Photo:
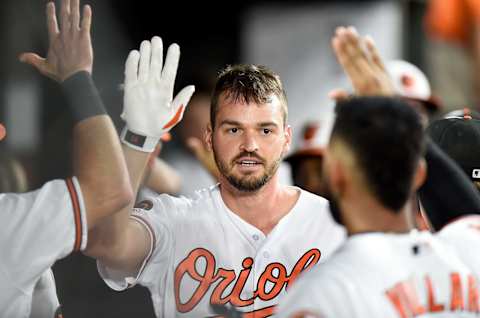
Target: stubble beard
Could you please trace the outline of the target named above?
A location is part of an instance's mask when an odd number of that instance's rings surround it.
[[[236,159],[234,159],[229,163],[224,161],[219,158],[216,151],[213,146],[213,152],[215,161],[220,172],[227,180],[233,187],[242,192],[255,192],[262,188],[274,176],[277,171],[281,161],[282,157],[277,158],[269,164],[264,160],[257,155],[252,153],[246,153],[240,154],[235,157],[238,158],[242,156],[251,156],[258,159],[262,159],[262,163],[265,167],[264,173],[260,177],[255,177],[250,175],[246,175],[241,177],[236,176],[232,171],[235,165]]]

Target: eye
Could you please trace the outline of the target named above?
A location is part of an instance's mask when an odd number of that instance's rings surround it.
[[[262,131],[264,135],[267,135],[271,133],[273,131],[270,129],[266,128],[265,127]]]
[[[238,128],[234,128],[236,127],[232,128],[231,128],[228,130],[229,132],[234,134],[238,132]]]

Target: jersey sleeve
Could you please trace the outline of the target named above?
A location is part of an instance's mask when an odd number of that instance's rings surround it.
[[[35,280],[58,260],[66,256],[72,252],[84,249],[87,241],[86,218],[84,204],[79,184],[76,178],[64,180],[55,180],[47,183],[40,189],[32,192],[20,194],[6,193],[0,195],[0,214],[2,229],[0,233],[0,265],[10,277],[15,277],[15,281],[19,284]]]
[[[53,318],[58,310],[60,306],[56,291],[55,279],[50,268],[46,272],[45,271],[35,285],[32,296],[31,309],[31,313],[30,318],[37,317],[49,317]]]
[[[97,268],[100,275],[108,286],[114,290],[121,291],[133,286],[138,283],[145,286],[150,287],[161,284],[166,277],[167,272],[172,261],[175,242],[175,227],[176,217],[187,204],[189,200],[185,198],[176,198],[165,194],[154,198],[150,198],[137,204],[131,215],[131,219],[140,224],[144,227],[150,237],[150,249],[141,266],[135,276],[128,276],[128,274],[104,266],[101,262],[97,261]]]

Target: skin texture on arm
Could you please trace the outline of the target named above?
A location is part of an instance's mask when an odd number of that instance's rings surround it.
[[[128,178],[128,174],[117,134],[110,117],[105,114],[85,118],[76,123],[73,134],[74,142],[74,173],[79,181],[86,209],[87,224],[89,228],[93,228],[101,218],[112,214],[128,204],[132,198],[132,193]],[[82,73],[88,74],[83,80],[88,82],[81,85],[89,91],[81,90],[70,102],[80,104],[84,99],[86,93],[89,97],[84,100],[97,103],[101,106],[101,102],[90,79],[93,61],[93,53],[90,35],[91,19],[92,15],[91,8],[87,5],[83,7],[83,16],[80,20],[80,10],[79,0],[62,0],[60,14],[60,28],[57,22],[55,6],[53,2],[47,3],[47,24],[49,39],[49,49],[45,59],[34,53],[24,53],[20,56],[20,60],[35,67],[40,73],[62,84]]]
[[[147,171],[144,178],[144,185],[158,193],[164,193],[175,194],[180,191],[181,183],[181,179],[175,169],[169,165],[163,160],[159,158],[153,157],[151,163]]]
[[[89,231],[89,238],[87,247],[83,254],[97,259],[107,266],[119,270],[133,274],[138,268],[148,253],[150,244],[150,238],[144,227],[129,217],[134,205],[134,200],[129,205],[116,214],[104,219],[97,227]],[[137,151],[129,147],[124,145],[123,149],[128,168],[133,191],[137,193],[140,183],[143,174],[149,157],[149,153]]]

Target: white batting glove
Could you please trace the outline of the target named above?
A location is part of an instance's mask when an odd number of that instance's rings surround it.
[[[121,116],[126,122],[126,126],[121,136],[122,142],[135,149],[146,152],[153,152],[161,136],[167,132],[181,120],[187,105],[195,89],[193,85],[184,87],[173,100],[174,84],[181,50],[177,44],[172,44],[168,49],[165,63],[163,66],[163,44],[160,37],[154,36],[151,41],[142,41],[139,52],[133,49],[127,58],[125,67],[124,100],[124,108]]]

